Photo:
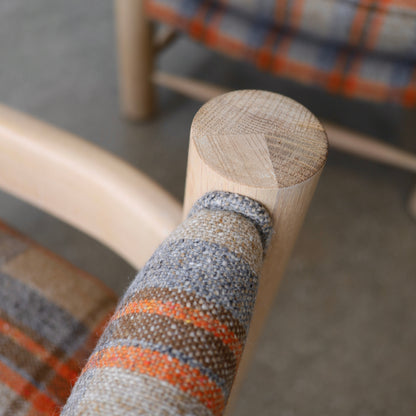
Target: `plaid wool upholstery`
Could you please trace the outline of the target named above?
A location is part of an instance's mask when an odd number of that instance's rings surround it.
[[[414,106],[416,102],[416,1],[412,0],[262,0],[146,0],[146,12],[150,17],[174,26],[210,47],[227,55],[250,61],[262,69],[305,83],[318,86],[330,92],[350,97],[398,103],[405,106]]]
[[[193,208],[187,220],[161,245],[130,286],[84,369],[63,411],[62,416],[114,416],[137,415],[160,416],[220,416],[223,412],[243,349],[256,295],[259,271],[271,228],[270,216],[260,204],[246,197],[224,192],[213,192],[204,196]]]
[[[114,295],[103,284],[44,249],[34,244],[0,222],[0,416],[30,416],[57,415],[64,404],[85,362],[95,345],[104,324],[114,308],[116,300]]]

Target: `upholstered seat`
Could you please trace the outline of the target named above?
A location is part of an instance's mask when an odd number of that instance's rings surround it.
[[[63,406],[86,360],[94,347],[104,325],[115,306],[116,296],[106,287],[94,278],[71,265],[62,259],[24,237],[4,224],[0,222],[0,414],[13,416],[26,415],[48,415],[57,414],[59,408]]]
[[[349,1],[345,0],[264,1],[232,0],[203,1],[199,0],[146,0],[146,12],[150,17],[173,26],[210,47],[227,55],[250,61],[259,67],[279,75],[322,88],[332,93],[371,100],[396,102],[406,106],[414,106],[416,102],[416,2],[408,0],[392,0],[388,2],[364,0]]]

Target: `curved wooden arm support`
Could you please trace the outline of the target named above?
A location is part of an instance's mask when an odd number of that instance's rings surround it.
[[[168,193],[139,171],[116,157],[86,141],[6,107],[0,105],[0,188],[40,208],[87,233],[112,249],[136,268],[141,268],[154,250],[170,233],[181,220],[181,206]]]

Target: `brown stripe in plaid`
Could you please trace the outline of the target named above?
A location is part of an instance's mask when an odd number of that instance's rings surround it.
[[[29,247],[26,251],[10,260],[2,266],[1,270],[19,280],[41,292],[44,297],[65,310],[88,327],[93,328],[105,317],[114,305],[114,296],[109,294],[108,289],[98,284],[93,280],[85,276],[83,272],[79,271],[68,265],[58,257],[52,256],[37,247]],[[74,291],[78,296],[67,296]]]
[[[263,256],[263,246],[271,229],[270,217],[262,205],[244,196],[223,192],[211,192],[198,201],[187,220],[163,243],[131,284],[83,371],[61,415],[104,415],[122,414],[128,410],[135,414],[158,416],[189,415],[222,415],[237,368],[254,302],[258,279],[256,274]],[[112,393],[104,397],[100,392],[104,389]]]
[[[134,293],[131,297],[125,300],[126,303],[137,302],[141,300],[157,300],[163,302],[167,302],[174,298],[179,303],[193,309],[199,309],[203,305],[206,312],[215,319],[225,322],[227,326],[236,335],[240,342],[244,342],[246,335],[245,328],[240,324],[238,320],[233,317],[231,313],[219,305],[212,302],[208,302],[202,298],[198,298],[193,295],[176,289],[166,288],[145,288],[138,293]]]
[[[75,380],[77,375],[81,372],[83,366],[98,340],[104,329],[104,321],[96,327],[96,328],[74,354],[70,356],[63,350],[37,332],[17,320],[12,318],[6,314],[0,309],[0,334],[5,328],[5,333],[9,334],[13,331],[20,333],[30,342],[29,348],[36,346],[38,356],[48,357],[60,365],[54,371],[64,372],[67,378]],[[42,355],[39,351],[43,351]],[[67,391],[67,396],[70,394]],[[22,343],[23,340],[18,341]]]
[[[134,317],[126,316],[120,318],[109,326],[107,334],[110,338],[125,339],[131,337],[155,345],[168,346],[174,350],[185,352],[186,356],[191,359],[200,360],[203,358],[204,366],[220,376],[220,377],[229,381],[236,369],[237,364],[237,360],[234,353],[217,338],[208,332],[187,323],[169,317],[163,316],[144,314],[137,314]],[[220,363],[216,357],[210,354],[215,351],[223,357]],[[133,321],[140,322],[140,327]],[[191,332],[196,334],[190,337]],[[101,344],[99,348],[103,348]]]
[[[29,414],[35,416],[42,416],[42,414],[34,412],[30,413],[30,403],[25,400],[21,398],[21,396],[6,385],[0,382],[0,409],[8,409],[8,413],[0,413],[4,416],[26,416]]]
[[[64,358],[66,354],[64,350],[59,348],[51,342],[36,331],[32,329],[28,326],[23,324],[18,320],[13,318],[8,315],[0,308],[0,321],[5,322],[11,327],[16,330],[24,334],[35,343],[41,346],[46,350],[54,351],[54,356],[60,359]],[[77,366],[71,362],[72,368],[79,370]]]
[[[22,347],[11,339],[0,333],[0,343],[1,359],[16,368],[30,380],[34,382],[41,379],[41,383],[47,392],[56,398],[59,403],[64,404],[68,395],[68,381],[55,373],[55,369],[50,366],[26,349]],[[54,382],[52,384],[51,382],[52,377]]]
[[[243,221],[232,213],[226,211],[221,214],[221,222],[216,218],[207,214],[206,210],[200,210],[191,217],[187,223],[187,229],[179,228],[173,232],[168,241],[182,238],[187,239],[199,239],[207,242],[220,243],[227,247],[231,251],[242,257],[250,266],[254,272],[258,272],[262,262],[262,255],[263,251],[262,247],[258,247],[255,242],[250,239],[251,235],[255,234],[255,227],[249,220]],[[204,221],[205,227],[200,226],[201,221]]]
[[[0,221],[0,266],[11,258],[21,253],[27,249],[27,245],[26,242],[21,240],[15,233],[11,233]]]

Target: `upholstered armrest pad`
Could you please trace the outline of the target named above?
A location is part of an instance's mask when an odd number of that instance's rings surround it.
[[[246,197],[225,192],[213,192],[206,195],[195,204],[189,216],[157,250],[131,284],[84,369],[63,411],[62,415],[153,415],[222,415],[232,385],[243,349],[255,301],[260,267],[271,230],[271,219],[262,205]]]

